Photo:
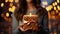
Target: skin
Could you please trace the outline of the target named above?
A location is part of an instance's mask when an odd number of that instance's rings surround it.
[[[32,3],[32,0],[26,0],[28,8],[27,7],[27,11],[31,10],[31,11],[36,8],[35,7]]]
[[[33,1],[31,0],[26,0],[27,3],[31,3]]]

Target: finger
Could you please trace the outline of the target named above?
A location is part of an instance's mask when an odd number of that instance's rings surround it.
[[[21,26],[20,30],[21,28],[21,31],[27,31],[27,29],[23,29]]]
[[[29,22],[24,20],[23,23],[27,23]]]

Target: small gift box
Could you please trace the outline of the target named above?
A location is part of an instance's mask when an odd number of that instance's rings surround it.
[[[38,15],[32,15],[31,13],[28,15],[24,15],[23,18],[23,24],[24,22],[23,28],[26,29],[34,30],[38,30]]]

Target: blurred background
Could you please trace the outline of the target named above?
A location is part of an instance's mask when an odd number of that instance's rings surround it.
[[[0,0],[0,34],[11,34],[12,32],[11,33],[12,29],[12,18],[11,15],[15,12],[13,11],[18,11],[19,7],[19,0]],[[49,19],[48,23],[49,21],[48,25],[49,31],[50,34],[60,34],[60,0],[41,0],[41,5],[40,3],[41,7],[45,8],[48,12],[48,18],[49,16],[48,20]]]

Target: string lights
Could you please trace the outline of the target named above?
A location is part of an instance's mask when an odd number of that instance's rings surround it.
[[[47,11],[49,11],[53,9],[55,10],[60,10],[60,6],[58,5],[60,2],[59,0],[58,0],[53,3],[51,4],[53,5],[50,5],[47,7],[46,8]],[[53,8],[53,7],[54,7],[55,8]]]

